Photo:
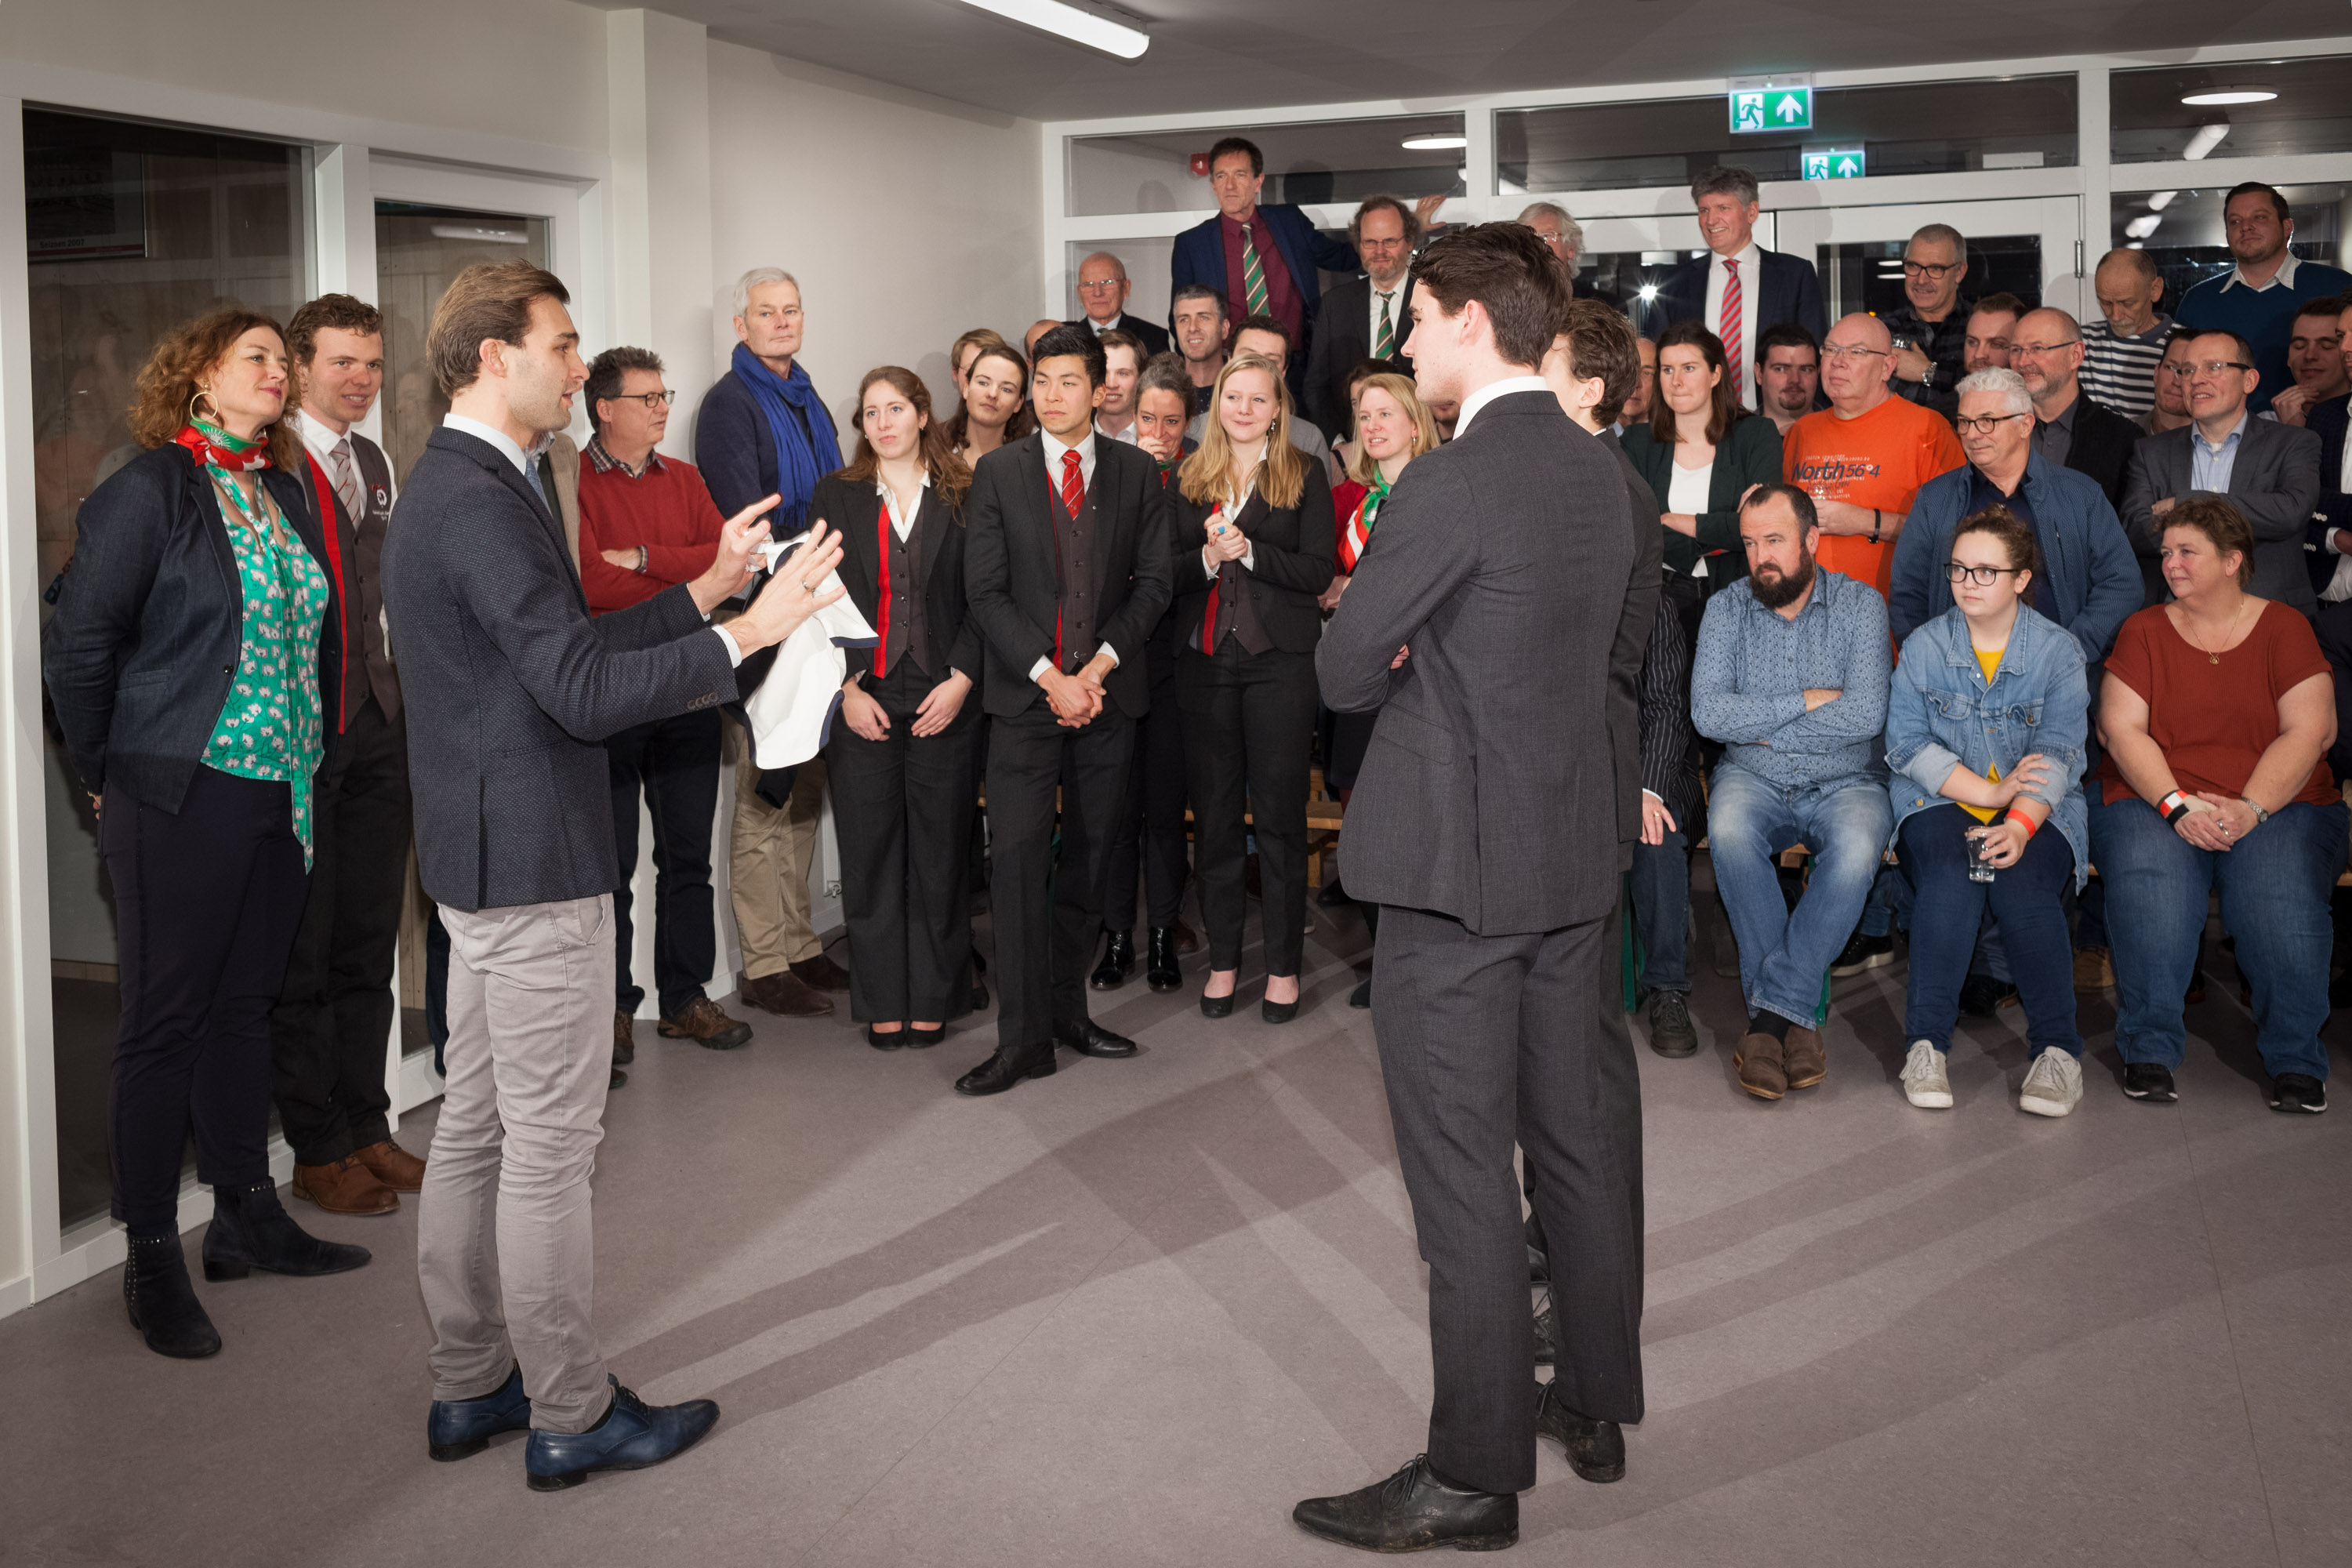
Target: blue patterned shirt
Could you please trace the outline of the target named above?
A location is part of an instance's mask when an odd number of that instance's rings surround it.
[[[1693,671],[1691,711],[1698,732],[1726,743],[1725,761],[1780,788],[1834,787],[1885,778],[1882,745],[1892,665],[1886,605],[1874,588],[1838,573],[1819,568],[1807,606],[1791,620],[1756,601],[1750,578],[1739,579],[1707,600]],[[1803,693],[1808,689],[1839,689],[1841,696],[1808,712]]]

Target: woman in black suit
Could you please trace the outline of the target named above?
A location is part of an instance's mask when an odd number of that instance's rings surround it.
[[[1229,1016],[1237,982],[1244,919],[1244,807],[1253,819],[1261,865],[1267,982],[1262,1014],[1268,1023],[1287,1023],[1297,1013],[1306,899],[1306,800],[1318,692],[1313,657],[1321,626],[1318,600],[1334,574],[1335,529],[1329,490],[1319,463],[1290,444],[1291,408],[1279,367],[1260,354],[1242,351],[1230,358],[1217,378],[1202,440],[1176,474],[1174,616],[1181,641],[1177,682],[1195,826],[1195,868],[1211,952],[1211,971],[1200,1005],[1212,1018]]]
[[[147,451],[110,478],[79,510],[76,546],[43,638],[44,677],[73,766],[90,795],[117,907],[120,1018],[109,1105],[114,1214],[130,1233],[124,1291],[131,1320],[155,1352],[186,1359],[215,1354],[222,1342],[191,1285],[176,1226],[182,1152],[193,1122],[200,1180],[214,1188],[215,1213],[202,1248],[208,1280],[241,1278],[255,1268],[295,1276],[339,1272],[368,1262],[366,1249],[317,1241],[281,1207],[267,1160],[271,1051],[268,1022],[306,900],[313,775],[322,754],[322,715],[341,678],[327,545],[296,478],[301,442],[281,420],[290,383],[282,333],[269,317],[224,308],[167,333],[139,374],[131,427]]]
[[[839,717],[825,748],[834,796],[849,939],[851,1011],[876,1048],[929,1047],[943,1037],[945,1019],[965,1013],[973,986],[966,847],[976,806],[981,705],[972,695],[982,671],[979,627],[966,619],[963,504],[971,471],[953,452],[921,378],[903,367],[885,366],[866,374],[853,424],[861,437],[853,462],[816,485],[809,515],[831,523],[842,536],[841,582],[882,640],[870,652],[853,650]]]
[[[1694,638],[1704,598],[1747,574],[1746,559],[1738,531],[1738,503],[1748,489],[1780,479],[1782,443],[1772,421],[1747,413],[1736,395],[1720,340],[1696,321],[1670,327],[1659,341],[1657,383],[1646,423],[1628,426],[1622,447],[1650,486],[1662,508],[1667,587]]]

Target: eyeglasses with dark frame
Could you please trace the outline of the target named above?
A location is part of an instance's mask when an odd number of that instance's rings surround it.
[[[1944,569],[1948,583],[1956,585],[1966,580],[1972,580],[1979,587],[1990,587],[2001,575],[2016,574],[2026,569],[2011,567],[1968,566],[1955,561],[1947,563]]]
[[[631,395],[615,394],[601,400],[608,402],[640,402],[649,412],[673,405],[677,395],[675,390],[664,389],[659,391]]]
[[[1982,435],[1992,435],[2000,425],[2012,419],[2032,418],[2030,414],[2011,413],[2000,416],[1955,416],[1955,426],[1961,434],[1975,433]]]
[[[1947,276],[1958,269],[1965,263],[1936,264],[1917,262],[1906,258],[1902,263],[1902,268],[1906,277],[1916,276],[1939,284]]]

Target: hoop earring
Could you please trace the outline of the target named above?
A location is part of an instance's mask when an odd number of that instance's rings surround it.
[[[189,401],[187,418],[190,424],[195,424],[201,416],[198,412],[197,404],[209,400],[211,395],[208,388],[199,386]],[[219,416],[216,403],[213,410],[212,422],[217,425]]]

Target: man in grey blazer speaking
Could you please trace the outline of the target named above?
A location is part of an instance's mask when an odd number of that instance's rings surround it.
[[[1628,490],[1615,454],[1569,419],[1537,370],[1568,313],[1570,286],[1540,237],[1516,223],[1467,227],[1433,242],[1416,262],[1410,353],[1423,399],[1460,402],[1456,437],[1405,471],[1317,657],[1323,698],[1335,711],[1381,710],[1348,813],[1345,876],[1350,892],[1381,905],[1373,983],[1375,1028],[1399,1152],[1429,1279],[1435,1392],[1425,1456],[1360,1492],[1301,1502],[1293,1518],[1316,1534],[1374,1551],[1507,1547],[1517,1539],[1517,1492],[1535,1484],[1538,1430],[1562,1442],[1580,1474],[1601,1481],[1622,1475],[1622,1423],[1642,1416],[1640,1088],[1630,1039],[1599,1027],[1601,933],[1618,895],[1617,806],[1607,707],[1612,647],[1636,562]],[[1534,1169],[1536,1206],[1549,1235],[1561,1335],[1554,1381],[1538,1390],[1514,1141]]]
[[[525,261],[466,268],[435,310],[426,348],[452,409],[407,479],[389,526],[383,561],[385,605],[406,703],[419,867],[451,940],[446,1094],[421,1198],[417,1268],[435,1343],[428,1452],[445,1461],[479,1452],[495,1434],[529,1426],[524,1469],[533,1489],[562,1489],[600,1468],[639,1468],[672,1456],[708,1432],[719,1414],[709,1400],[648,1407],[608,1374],[591,1320],[593,1251],[589,1184],[611,1072],[613,829],[604,737],[632,725],[733,700],[740,659],[782,639],[821,603],[812,592],[841,553],[818,530],[738,619],[713,630],[707,615],[746,584],[773,495],[729,520],[710,571],[635,606],[593,620],[535,452],[571,421],[572,398],[587,377],[560,280]]]

